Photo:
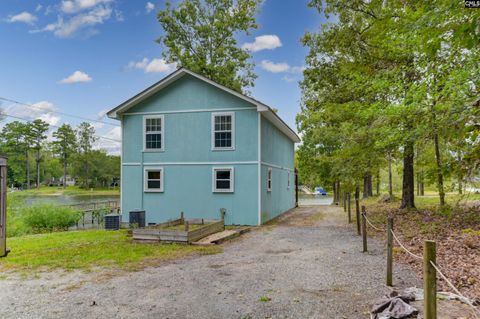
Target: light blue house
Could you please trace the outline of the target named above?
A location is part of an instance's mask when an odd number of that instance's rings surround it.
[[[270,107],[258,101],[227,88],[191,71],[181,68],[123,103],[109,112],[108,117],[121,120],[122,134],[121,206],[124,220],[128,220],[128,212],[137,209],[145,210],[147,223],[156,223],[179,217],[182,210],[187,218],[218,219],[221,207],[226,209],[225,224],[259,225],[283,213],[295,206],[294,144],[300,140],[296,133],[285,124]]]

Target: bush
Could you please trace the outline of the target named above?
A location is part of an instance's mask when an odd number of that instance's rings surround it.
[[[51,231],[66,230],[70,227],[75,225],[81,216],[80,212],[70,207],[55,206],[51,204],[41,204],[22,208],[20,214],[25,225],[33,230],[33,232],[44,232]]]

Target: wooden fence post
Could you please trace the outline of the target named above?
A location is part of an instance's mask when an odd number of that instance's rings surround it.
[[[387,286],[393,286],[393,280],[392,276],[393,268],[393,233],[392,235],[393,227],[393,218],[389,216],[387,226],[387,271],[386,282]]]
[[[347,203],[348,219],[348,223],[351,223],[352,222],[351,215],[351,194],[349,193],[347,193]]]
[[[189,230],[189,222],[187,221],[184,222],[185,230],[187,233]]]
[[[362,206],[362,230],[363,248],[363,252],[367,252],[368,251],[367,242],[367,236],[366,213],[365,206]]]
[[[436,244],[434,241],[426,240],[424,243],[423,270],[424,284],[424,319],[437,319],[436,302],[436,271],[430,262],[436,263]]]
[[[183,223],[184,219],[184,212],[182,211],[180,215],[180,219],[181,219]]]
[[[361,229],[360,212],[359,194],[359,189],[357,186],[355,193],[355,198],[356,214],[357,232],[358,235],[361,235]]]
[[[348,211],[346,209],[346,198],[347,200],[346,192],[343,192],[343,197],[342,199],[344,212]]]
[[[6,209],[7,195],[7,158],[3,156],[0,156],[0,257],[5,257],[9,252],[6,246],[6,223],[7,213]]]

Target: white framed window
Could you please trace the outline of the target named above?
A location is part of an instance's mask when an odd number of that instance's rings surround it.
[[[164,172],[163,167],[145,167],[144,170],[144,192],[163,192],[164,190]]]
[[[272,191],[272,168],[268,168],[267,171],[267,191],[270,192]]]
[[[289,170],[287,173],[287,187],[288,191],[290,188],[291,182],[290,178],[291,180],[291,174]]]
[[[213,179],[212,192],[234,192],[234,167],[213,167]]]
[[[235,116],[234,112],[217,112],[212,114],[212,137],[211,135],[212,150],[235,150]]]
[[[164,151],[164,115],[150,115],[148,116],[144,116],[143,126],[144,144],[144,151]]]

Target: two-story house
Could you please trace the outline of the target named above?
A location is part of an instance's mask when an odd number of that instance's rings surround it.
[[[186,69],[181,68],[108,112],[108,116],[121,121],[122,139],[121,166],[121,205],[124,219],[128,220],[128,212],[137,209],[145,210],[147,223],[156,223],[175,218],[182,212],[189,218],[218,219],[221,207],[226,209],[225,224],[259,225],[294,207],[295,201],[294,144],[300,140],[296,133],[284,123],[270,107]]]

